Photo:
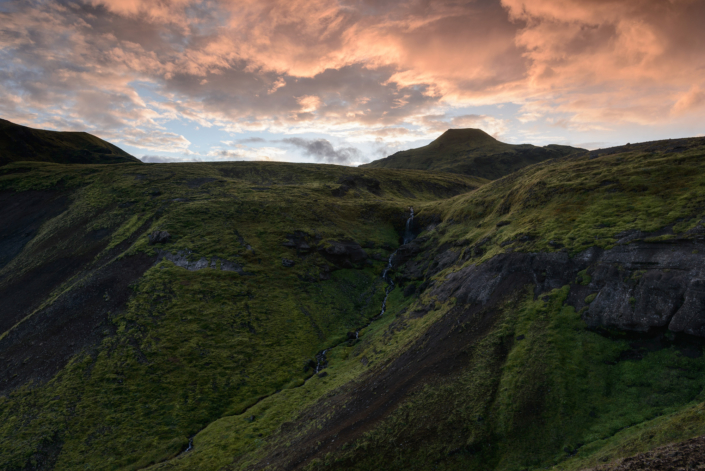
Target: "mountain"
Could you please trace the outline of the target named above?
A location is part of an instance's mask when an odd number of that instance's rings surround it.
[[[399,152],[385,158],[360,166],[371,168],[392,168],[426,170],[470,175],[492,180],[499,178],[522,168],[545,160],[559,158],[577,152],[582,154],[586,150],[569,146],[553,145],[539,147],[528,144],[516,145],[502,143],[481,130],[470,128],[466,129],[449,129],[438,138],[426,146]]]
[[[38,161],[71,164],[94,164],[142,162],[121,149],[93,135],[83,132],[61,132],[36,129],[15,124],[6,120],[0,119],[0,166],[13,162],[24,161]]]
[[[705,272],[705,137],[635,144],[546,160],[494,181],[439,172],[263,162],[98,166],[15,163],[0,168],[0,439],[0,469],[193,470],[408,470],[632,469],[696,467],[705,447],[705,291],[701,275]]]

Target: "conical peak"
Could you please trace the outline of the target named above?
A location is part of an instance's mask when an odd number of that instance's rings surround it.
[[[460,143],[471,146],[480,146],[498,142],[498,141],[480,129],[470,128],[466,128],[464,129],[449,129],[446,131],[432,143],[445,144],[460,144]]]

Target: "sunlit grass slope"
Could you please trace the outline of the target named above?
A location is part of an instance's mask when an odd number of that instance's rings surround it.
[[[63,242],[41,249],[57,230],[76,242],[97,233],[105,236],[105,249],[94,257],[107,265],[146,256],[153,257],[154,266],[132,285],[129,303],[110,315],[101,341],[80,351],[49,382],[33,381],[0,396],[0,469],[136,469],[173,457],[186,447],[190,437],[221,417],[237,415],[262,398],[301,385],[313,372],[309,365],[318,351],[336,344],[379,312],[385,284],[380,276],[392,249],[396,247],[410,206],[476,188],[483,181],[450,175],[428,175],[417,171],[363,170],[332,166],[281,164],[276,163],[70,165],[25,162],[0,168],[0,192],[50,190],[69,195],[70,208],[45,224],[34,239],[0,273],[3,282],[29,272],[40,263],[36,254],[46,257],[62,256]],[[304,254],[283,245],[296,230],[308,234],[310,244],[324,250],[332,241],[354,241],[366,247],[368,259],[355,267],[338,267],[326,261],[317,250]],[[92,279],[92,270],[66,279],[36,311],[1,336],[7,341],[23,323],[34,322],[39,330],[43,325],[38,313],[67,293],[78,292]],[[216,260],[211,267],[192,272],[167,261],[156,263],[157,251],[188,254],[189,260]],[[172,238],[165,244],[150,246],[147,235],[156,230],[168,231]],[[240,271],[221,271],[224,261],[240,266]],[[104,294],[106,303],[115,294],[107,287]],[[283,259],[293,260],[294,267],[284,266]]]
[[[534,165],[492,182],[471,195],[455,197],[430,205],[426,211],[442,214],[443,224],[439,229],[439,242],[462,240],[468,248],[486,237],[484,259],[505,251],[554,251],[562,249],[575,253],[593,246],[608,248],[614,246],[622,232],[629,230],[652,232],[666,227],[671,233],[659,236],[657,240],[667,240],[696,226],[705,214],[705,139],[695,138],[633,145],[606,151],[597,151],[577,157],[567,157],[554,162]]]

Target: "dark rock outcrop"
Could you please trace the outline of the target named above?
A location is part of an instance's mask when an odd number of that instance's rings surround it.
[[[222,271],[234,271],[241,275],[251,275],[251,273],[244,271],[242,265],[235,262],[217,257],[212,257],[208,259],[205,257],[201,257],[197,260],[192,260],[192,253],[189,251],[179,251],[175,254],[164,250],[159,250],[157,256],[157,263],[163,260],[167,260],[173,263],[177,266],[192,271],[196,271],[208,268],[213,269],[219,269]]]
[[[529,283],[535,285],[535,296],[566,285],[571,286],[568,302],[578,310],[583,310],[583,319],[592,327],[604,326],[645,333],[653,328],[663,328],[705,338],[705,255],[698,252],[696,242],[683,240],[670,243],[652,243],[638,242],[604,251],[596,248],[589,249],[571,258],[565,252],[543,253],[511,253],[499,255],[479,266],[471,265],[448,275],[444,282],[438,283],[430,294],[443,302],[454,296],[462,304],[485,304],[500,286],[506,290],[508,285],[518,288]],[[586,269],[591,281],[586,285],[575,282],[578,272]]]
[[[359,264],[364,263],[367,258],[367,254],[360,245],[353,241],[330,241],[319,249],[319,253],[328,261],[342,268],[352,268]]]
[[[149,236],[149,244],[152,245],[159,244],[163,244],[169,242],[171,235],[166,231],[154,231]]]
[[[294,233],[286,235],[287,241],[282,244],[285,247],[295,249],[298,255],[301,256],[309,253],[314,250],[320,240],[320,237],[312,236],[304,231],[294,231]]]

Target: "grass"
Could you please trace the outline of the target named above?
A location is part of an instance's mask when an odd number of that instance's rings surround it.
[[[482,181],[452,176],[428,177],[419,171],[364,171],[331,166],[261,164],[68,166],[40,163],[6,165],[0,189],[20,191],[55,188],[71,194],[71,208],[46,224],[32,243],[35,247],[57,232],[89,220],[64,243],[41,252],[43,258],[54,257],[86,234],[82,231],[108,230],[110,240],[96,259],[155,253],[146,236],[154,229],[168,230],[173,239],[163,248],[173,253],[187,249],[195,259],[216,257],[241,264],[248,275],[209,269],[192,272],[163,261],[149,270],[133,288],[132,298],[123,311],[113,313],[101,344],[96,349],[79,354],[54,378],[46,384],[26,384],[0,401],[0,436],[11,445],[0,457],[0,468],[19,467],[55,458],[54,469],[138,469],[169,458],[184,448],[189,438],[219,418],[239,413],[263,397],[298,386],[312,373],[303,369],[318,351],[339,343],[350,330],[367,323],[378,311],[384,291],[380,275],[390,252],[381,246],[396,247],[408,206],[437,197],[432,191],[468,191]],[[317,253],[301,257],[281,244],[297,229],[325,242],[350,238],[371,247],[368,252],[380,256],[357,268],[333,271],[327,280],[320,277],[327,262]],[[342,177],[350,175],[367,175],[381,181],[379,195],[356,187],[340,198],[332,195]],[[39,263],[25,252],[4,269],[17,275],[25,274]],[[64,282],[58,292],[80,288],[85,273]],[[283,257],[296,259],[293,269],[281,266]],[[20,174],[11,171],[19,167],[32,169]],[[120,247],[136,233],[134,243]]]
[[[501,320],[492,332],[472,347],[472,360],[461,374],[426,386],[412,395],[375,429],[342,451],[310,465],[310,469],[427,469],[430,462],[438,469],[469,470],[495,469],[500,470],[539,469],[554,465],[558,469],[580,469],[605,457],[612,458],[702,433],[702,390],[704,386],[705,358],[686,358],[674,347],[649,353],[637,361],[619,361],[620,353],[630,348],[626,340],[605,337],[589,330],[572,307],[563,304],[569,288],[565,287],[535,301],[530,293],[503,305]]]
[[[377,314],[385,288],[380,276],[391,248],[397,247],[409,206],[413,206],[427,242],[417,260],[431,259],[443,248],[460,251],[466,260],[431,276],[438,285],[449,272],[509,251],[564,251],[573,256],[592,247],[609,249],[629,235],[660,243],[695,237],[705,206],[705,148],[696,145],[679,152],[648,151],[635,145],[630,151],[610,155],[573,157],[540,163],[484,185],[484,180],[420,171],[265,163],[85,166],[33,163],[11,164],[0,169],[0,190],[56,189],[72,194],[71,208],[43,226],[38,236],[2,273],[26,273],[39,262],[26,255],[56,232],[87,222],[84,231],[108,230],[108,242],[96,259],[156,253],[146,237],[153,230],[167,230],[173,238],[162,250],[191,252],[192,259],[215,257],[240,264],[248,275],[209,269],[192,272],[164,261],[151,268],[134,286],[126,309],[111,314],[111,325],[97,348],[80,353],[48,383],[27,385],[0,399],[0,435],[8,446],[0,457],[0,469],[53,460],[55,469],[243,469],[257,465],[275,450],[289,450],[297,438],[323,423],[315,409],[404,353],[454,306],[453,299],[417,319],[407,313],[434,300],[428,291],[406,298],[401,287],[391,292],[387,314],[361,331],[358,342],[346,342],[346,334]],[[705,357],[683,356],[677,341],[634,358],[631,336],[621,332],[589,330],[578,312],[566,304],[568,285],[535,299],[531,286],[520,287],[497,308],[491,330],[468,347],[469,362],[458,374],[421,385],[364,436],[308,463],[308,469],[461,469],[466,470],[579,469],[704,433],[703,408]],[[320,254],[300,255],[282,245],[294,231],[306,232],[321,245],[348,238],[368,247],[369,263],[327,274]],[[329,347],[327,377],[312,376],[305,367],[317,352]],[[574,285],[588,285],[592,280],[589,269],[578,274]],[[376,178],[382,191],[370,191],[361,178]],[[57,246],[39,252],[48,258],[64,248]],[[66,280],[61,289],[76,289],[79,279]],[[193,437],[194,450],[177,457]],[[293,268],[282,267],[282,257],[296,261]],[[479,188],[450,198],[447,194]]]

